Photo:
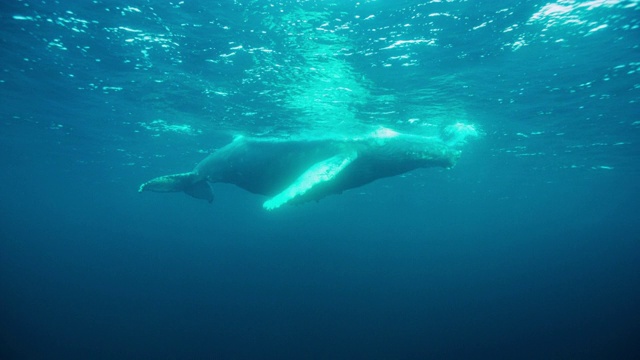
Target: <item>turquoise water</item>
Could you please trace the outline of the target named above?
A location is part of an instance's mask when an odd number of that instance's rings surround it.
[[[638,358],[640,290],[640,206],[640,3],[636,0],[549,1],[173,1],[6,1],[0,5],[0,294],[0,357],[4,359],[79,358],[359,359],[490,358]],[[138,185],[156,176],[188,171],[211,151],[227,144],[237,135],[280,137],[329,136],[353,137],[382,128],[429,137],[457,122],[472,125],[480,134],[462,146],[462,157],[453,169],[421,169],[309,203],[264,212],[265,197],[248,193],[231,185],[215,184],[213,205],[179,194],[137,194]]]

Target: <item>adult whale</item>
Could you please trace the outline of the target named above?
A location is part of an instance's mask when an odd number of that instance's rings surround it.
[[[262,206],[269,211],[283,205],[321,199],[326,196],[364,185],[377,179],[398,175],[418,168],[437,167],[451,168],[460,156],[460,151],[440,138],[398,133],[392,130],[383,128],[366,135],[352,138],[332,137],[289,139],[238,137],[232,142],[210,154],[190,172],[158,177],[142,184],[138,191],[171,192],[184,192],[193,197],[212,202],[214,197],[209,183],[232,183],[250,192],[270,196]]]

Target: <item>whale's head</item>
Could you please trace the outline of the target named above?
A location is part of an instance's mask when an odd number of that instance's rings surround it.
[[[391,131],[377,131],[371,138],[370,146],[378,161],[391,163],[395,163],[397,167],[416,168],[438,166],[449,168],[453,167],[459,158],[461,153],[459,150],[447,144],[438,137],[431,137],[409,134],[404,134]]]
[[[419,167],[424,167],[439,166],[447,168],[453,167],[461,155],[461,151],[449,146],[437,138],[421,139],[405,139],[402,143],[398,145],[399,151],[399,157],[405,159],[405,161],[412,161],[417,163]]]

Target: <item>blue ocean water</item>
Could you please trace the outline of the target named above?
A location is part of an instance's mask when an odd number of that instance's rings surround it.
[[[4,0],[0,5],[0,354],[1,359],[635,359],[640,356],[640,4],[638,0],[467,1],[463,0],[262,1],[56,0]],[[454,169],[421,169],[310,203],[266,212],[261,205],[266,199],[230,185],[216,184],[213,205],[179,194],[137,194],[138,185],[156,176],[187,171],[210,152],[239,134],[285,137],[329,132],[348,135],[383,127],[423,135],[456,121],[473,125],[481,134],[464,145],[462,157]]]

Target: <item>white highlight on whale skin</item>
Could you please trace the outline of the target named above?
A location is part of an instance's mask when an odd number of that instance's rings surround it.
[[[443,132],[443,139],[447,145],[453,147],[462,145],[466,143],[467,138],[472,137],[478,137],[479,134],[477,130],[474,125],[465,124],[461,122],[458,122],[454,124],[446,127]]]
[[[353,153],[337,155],[314,165],[300,176],[288,187],[283,191],[267,201],[263,204],[263,208],[269,211],[278,208],[292,199],[302,195],[317,184],[330,181],[348,165],[357,158],[357,153]]]
[[[399,136],[399,133],[395,131],[388,128],[381,128],[372,133],[372,137],[375,138],[391,138]]]

